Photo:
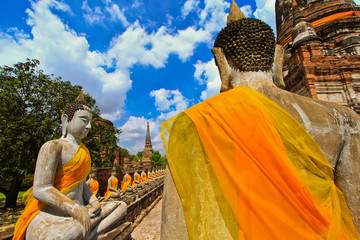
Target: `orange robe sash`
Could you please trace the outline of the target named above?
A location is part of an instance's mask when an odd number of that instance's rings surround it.
[[[120,190],[126,191],[129,185],[131,185],[132,179],[130,175],[128,173],[127,177],[126,182],[123,183],[123,188]]]
[[[61,193],[66,194],[80,184],[87,176],[90,172],[91,168],[91,160],[89,152],[87,148],[81,143],[80,144],[74,156],[68,163],[63,166],[58,168],[55,175],[54,183],[54,187],[60,191]],[[41,202],[34,198],[32,192],[33,188],[31,187],[23,196],[23,200],[26,206],[22,214],[19,218],[15,226],[14,235],[13,240],[24,239],[25,237],[27,227],[33,218],[43,209],[48,205]]]
[[[143,183],[147,181],[148,180],[147,175],[144,171],[144,174],[143,175],[140,179],[141,183]]]
[[[140,182],[141,177],[139,177],[141,176],[137,173],[135,177],[134,178],[134,182],[133,180],[132,186],[136,186],[137,184],[135,181],[136,178],[136,181]]]
[[[116,191],[118,188],[118,179],[114,176],[111,183],[112,189],[113,187]],[[106,193],[104,195],[105,198],[109,198],[111,196],[111,192],[109,188],[109,187],[108,185]]]
[[[301,125],[285,111],[269,99],[249,87],[237,87],[229,91],[217,95],[186,110],[163,123],[161,132],[170,169],[182,203],[187,227],[190,239],[325,239],[329,240],[346,239],[359,239],[343,196],[334,183],[332,168],[315,142]]]
[[[99,182],[95,179],[94,179],[89,186],[90,189],[96,197],[97,194],[99,189]]]

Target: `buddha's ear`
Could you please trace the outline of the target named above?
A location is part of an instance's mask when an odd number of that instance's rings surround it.
[[[282,45],[278,44],[276,44],[275,49],[275,53],[273,67],[273,81],[276,86],[280,88],[285,89],[285,84],[283,78],[283,69],[284,53],[284,49]]]
[[[67,132],[68,119],[68,115],[66,114],[62,114],[61,118],[62,128],[62,137],[65,138],[66,138]]]
[[[218,68],[221,80],[221,85],[220,92],[223,92],[229,90],[229,66],[226,58],[222,49],[223,48],[214,47],[211,51],[213,54],[215,61],[216,64]]]

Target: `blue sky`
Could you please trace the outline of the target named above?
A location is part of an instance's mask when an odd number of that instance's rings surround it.
[[[45,73],[60,76],[65,80],[84,87],[84,91],[90,93],[96,100],[103,117],[112,121],[116,127],[122,128],[119,145],[127,149],[133,154],[143,150],[146,130],[146,121],[150,122],[151,135],[154,150],[164,151],[159,133],[161,122],[195,104],[218,93],[220,88],[220,80],[210,51],[217,33],[226,25],[226,17],[230,6],[231,0],[183,0],[179,1],[161,0],[81,0],[75,1],[45,0],[34,1],[20,0],[2,1],[0,20],[0,65],[11,65],[29,58],[39,59]],[[275,0],[255,0],[250,1],[236,1],[247,17],[256,17],[262,19],[275,29],[275,15],[274,8]]]

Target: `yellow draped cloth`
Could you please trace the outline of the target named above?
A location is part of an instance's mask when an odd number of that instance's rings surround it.
[[[134,180],[132,184],[132,186],[136,186],[137,184],[135,181],[135,180],[139,182],[140,182],[141,176],[137,173],[135,177],[134,175]]]
[[[99,189],[99,182],[95,179],[94,179],[89,186],[90,189],[96,197],[97,194]]]
[[[141,175],[140,182],[142,183],[146,182],[148,180],[147,175],[144,171],[144,175],[142,177]]]
[[[60,191],[61,193],[66,194],[73,189],[83,181],[90,172],[91,168],[91,160],[89,152],[87,148],[81,143],[80,144],[76,153],[72,159],[68,163],[63,166],[58,168],[55,175],[54,183],[54,187]],[[33,218],[43,209],[47,206],[47,205],[37,200],[33,197],[32,186],[23,196],[23,201],[26,205],[24,210],[22,214],[19,218],[15,226],[14,235],[13,240],[24,239],[25,237],[27,227]]]
[[[112,189],[113,187],[116,191],[118,188],[118,179],[114,176],[111,183]],[[106,193],[104,195],[105,198],[109,198],[111,196],[111,192],[109,188],[109,187],[108,185]]]
[[[127,177],[126,182],[123,182],[122,187],[122,189],[120,190],[126,191],[129,185],[131,185],[132,179],[130,175],[128,173]]]
[[[329,240],[348,239],[359,239],[343,196],[334,183],[332,168],[315,142],[301,125],[285,111],[265,96],[247,87],[237,87],[229,91],[219,94],[192,107],[162,123],[161,133],[170,169],[182,203],[188,232],[190,239],[300,239],[325,239]]]

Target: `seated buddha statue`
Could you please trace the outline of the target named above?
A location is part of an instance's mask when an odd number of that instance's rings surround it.
[[[26,205],[22,214],[19,218],[16,224],[14,234],[14,239],[26,239],[30,240],[53,239],[94,239],[111,229],[121,219],[126,215],[127,209],[127,205],[123,202],[118,201],[114,202],[99,203],[97,198],[87,185],[85,180],[91,169],[91,161],[89,151],[80,140],[86,137],[91,127],[92,112],[83,100],[82,91],[78,98],[73,102],[64,107],[61,116],[62,130],[62,134],[61,138],[46,142],[41,148],[38,155],[34,177],[34,183],[32,188],[25,194],[24,201]]]
[[[132,178],[130,174],[129,173],[129,168],[131,167],[127,166],[125,175],[124,175],[122,183],[122,189],[120,190],[127,191],[131,191],[132,189],[131,185],[132,181]]]
[[[134,187],[141,183],[141,177],[139,173],[138,172],[138,167],[135,167],[134,178],[133,183],[132,181],[132,186]]]
[[[97,180],[97,169],[93,166],[91,169],[88,180],[86,181],[86,185],[88,186],[95,196],[98,196],[99,184],[99,182]]]
[[[119,190],[118,183],[118,178],[115,176],[117,171],[115,166],[114,166],[111,171],[111,175],[108,180],[108,184],[106,193],[104,195],[105,198],[120,198],[124,193],[123,191]]]
[[[165,179],[163,206],[163,221],[161,235],[162,239],[196,239],[198,235],[205,239],[286,239],[286,233],[293,239],[316,238],[359,239],[360,225],[360,208],[358,198],[360,194],[360,169],[357,159],[360,153],[360,117],[351,109],[332,103],[309,98],[286,91],[278,87],[279,79],[273,72],[282,72],[281,57],[283,53],[280,46],[276,46],[274,34],[269,25],[257,19],[245,18],[233,0],[226,27],[217,36],[212,52],[219,71],[221,82],[221,93],[180,113],[162,124],[162,134],[169,163]],[[183,180],[184,172],[190,176],[203,176],[200,182]]]
[[[141,178],[140,179],[141,183],[144,183],[148,181],[148,178],[146,172],[147,169],[143,167],[142,169],[141,176],[140,174]]]

